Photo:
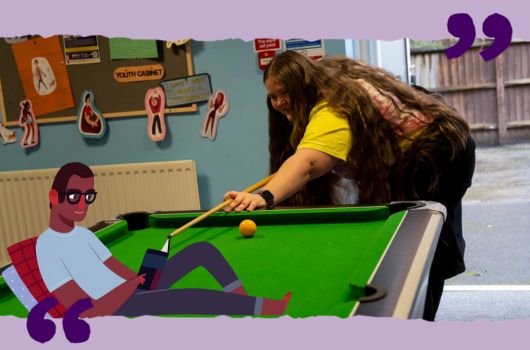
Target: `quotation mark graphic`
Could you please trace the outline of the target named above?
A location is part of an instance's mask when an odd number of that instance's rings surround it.
[[[56,330],[56,326],[52,320],[46,318],[46,313],[52,308],[58,305],[58,301],[55,297],[49,296],[32,308],[27,318],[26,325],[29,335],[35,340],[41,343],[45,343],[49,341],[55,336]],[[66,312],[62,322],[65,335],[69,342],[74,343],[81,343],[85,342],[89,339],[91,331],[88,323],[79,317],[85,311],[93,307],[91,300],[87,298],[76,301]]]
[[[512,39],[513,30],[510,22],[505,16],[495,13],[486,18],[483,23],[482,30],[485,35],[494,39],[493,43],[488,47],[481,51],[480,54],[485,61],[488,61],[495,58],[508,48]],[[472,17],[466,13],[457,13],[450,16],[447,23],[448,32],[460,39],[455,45],[445,50],[446,56],[450,59],[462,56],[472,45],[476,37],[475,27]]]

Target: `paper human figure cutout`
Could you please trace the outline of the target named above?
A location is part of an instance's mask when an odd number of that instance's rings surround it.
[[[229,108],[229,104],[226,95],[223,90],[218,90],[210,97],[209,102],[209,108],[207,113],[205,116],[203,124],[203,128],[200,134],[203,138],[208,138],[211,140],[215,139],[217,130],[218,122],[221,117],[225,116]]]
[[[153,141],[157,142],[161,141],[165,138],[166,134],[166,129],[164,113],[165,109],[165,95],[164,90],[160,87],[156,87],[148,90],[145,96],[145,106],[147,113],[148,118],[147,131],[149,138]]]
[[[106,131],[107,126],[106,121],[102,114],[95,105],[95,96],[92,90],[85,90],[81,95],[81,97],[77,117],[78,117],[77,124],[79,131],[84,137],[93,138],[102,138]]]
[[[55,75],[51,66],[48,60],[44,57],[32,57],[32,74],[35,90],[37,94],[42,96],[47,95],[55,91],[57,85],[57,81]]]
[[[186,44],[190,39],[188,38],[184,38],[186,39],[182,39],[173,41],[166,41],[166,47],[169,48],[174,45],[178,47],[179,46]]]
[[[15,132],[4,127],[2,123],[0,121],[0,138],[3,144],[7,144],[16,142],[16,134]]]
[[[28,148],[36,146],[39,142],[39,131],[36,118],[35,118],[31,102],[27,99],[20,102],[19,105],[21,109],[19,119],[19,125],[23,130],[23,135],[21,139],[20,144],[22,148]]]

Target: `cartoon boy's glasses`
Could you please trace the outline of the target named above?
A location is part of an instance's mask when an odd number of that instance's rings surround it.
[[[84,195],[85,203],[90,204],[94,202],[96,198],[97,192],[93,191],[89,191],[85,193],[78,191],[68,191],[66,192],[60,192],[60,194],[65,196],[66,200],[71,204],[75,204],[79,203],[80,200],[82,195]]]

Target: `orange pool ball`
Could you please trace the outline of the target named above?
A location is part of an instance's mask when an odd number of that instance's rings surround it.
[[[257,227],[254,221],[247,219],[241,222],[239,226],[239,230],[242,235],[247,238],[252,237],[255,233],[257,229]]]

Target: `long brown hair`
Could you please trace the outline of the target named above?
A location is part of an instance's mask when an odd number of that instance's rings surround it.
[[[390,187],[389,176],[399,174],[399,169],[408,166],[419,159],[432,165],[435,175],[440,171],[435,166],[434,155],[443,148],[447,148],[452,158],[458,151],[464,149],[469,135],[469,127],[456,111],[439,99],[418,91],[397,79],[388,72],[347,58],[325,58],[317,63],[301,55],[291,51],[286,51],[274,59],[265,72],[264,81],[272,78],[283,84],[290,97],[293,114],[293,123],[288,122],[285,116],[274,110],[268,100],[269,109],[270,167],[271,172],[276,171],[287,158],[294,153],[304,133],[311,109],[321,100],[327,101],[329,106],[340,116],[347,119],[352,133],[352,145],[347,162],[359,190],[359,202],[364,203],[381,203],[396,199],[404,199],[403,194]],[[422,112],[427,118],[427,125],[403,155],[399,143],[405,136],[399,126],[384,118],[374,106],[368,93],[356,79],[363,79],[374,86],[382,95],[390,93],[397,97],[407,108]],[[290,204],[328,204],[333,201],[331,194],[336,178],[330,173],[326,176],[314,180],[293,199]],[[437,185],[437,177],[431,179],[430,190]],[[398,103],[389,96],[398,110]]]
[[[326,98],[334,110],[347,117],[354,136],[349,161],[360,190],[360,202],[383,202],[392,199],[408,199],[399,190],[404,186],[394,186],[391,191],[388,180],[390,172],[399,177],[401,170],[419,163],[430,164],[432,174],[437,174],[430,180],[429,191],[433,191],[437,184],[440,171],[436,166],[435,155],[442,153],[448,154],[452,160],[457,153],[465,148],[470,135],[468,123],[459,115],[455,109],[449,106],[440,98],[418,90],[400,81],[387,71],[353,60],[341,57],[324,59],[319,63],[323,68],[328,79]],[[370,101],[366,101],[367,93],[357,84],[356,79],[363,79],[373,85],[382,94],[392,93],[409,109],[420,111],[427,119],[427,124],[405,152],[401,152],[399,141],[408,137],[400,132],[398,126],[383,118]],[[399,110],[398,103],[389,97],[395,108]],[[358,124],[368,125],[364,133]],[[405,181],[415,182],[414,178],[409,178]],[[412,177],[417,173],[413,168]]]
[[[269,112],[269,151],[270,155],[269,166],[271,174],[276,172],[286,159],[295,153],[296,149],[302,138],[308,123],[308,117],[312,109],[322,98],[321,92],[323,88],[322,82],[319,77],[320,67],[313,61],[291,51],[286,51],[274,59],[266,69],[263,78],[263,82],[270,78],[283,84],[289,96],[291,103],[292,123],[285,116],[273,108],[268,97],[267,104]],[[282,206],[319,205],[333,204],[333,186],[339,178],[330,173],[311,181],[297,193],[281,203]]]

